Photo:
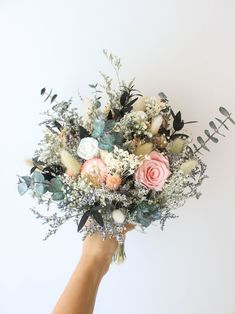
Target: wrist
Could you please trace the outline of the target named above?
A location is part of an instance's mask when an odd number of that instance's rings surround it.
[[[104,255],[83,254],[82,254],[81,258],[79,262],[79,266],[84,265],[89,271],[93,271],[98,275],[102,277],[103,276],[106,274],[109,268],[110,264],[112,260],[112,256]]]

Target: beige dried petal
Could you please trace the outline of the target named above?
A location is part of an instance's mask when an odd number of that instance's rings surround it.
[[[63,165],[64,165],[67,170],[68,173],[75,176],[76,175],[80,173],[81,167],[81,163],[76,159],[67,151],[63,149],[62,149],[60,153],[61,157],[61,161]]]
[[[134,154],[138,156],[143,155],[141,156],[147,155],[151,153],[153,149],[153,144],[151,143],[146,143],[144,144],[143,144],[137,147],[134,153]]]
[[[133,111],[145,111],[145,104],[144,97],[142,96],[140,97],[139,97],[135,103],[133,105]]]
[[[182,152],[184,147],[185,141],[179,138],[176,138],[172,143],[172,145],[170,149],[171,153],[176,154],[178,154]]]
[[[160,115],[156,116],[152,121],[151,127],[150,130],[151,128],[151,133],[154,135],[156,135],[158,132],[161,126],[163,121],[163,117]]]
[[[198,161],[196,160],[189,160],[185,162],[180,166],[180,169],[183,173],[184,175],[188,175],[197,167],[198,163]]]

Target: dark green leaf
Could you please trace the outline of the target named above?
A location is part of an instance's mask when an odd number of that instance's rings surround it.
[[[176,134],[172,134],[170,138],[172,139],[170,140],[173,140],[178,137],[183,138],[184,139],[185,137],[185,139],[189,137],[188,135],[180,133],[174,133]]]
[[[198,136],[197,139],[202,148],[208,151],[209,153],[209,150],[205,144],[205,142],[202,137]]]
[[[181,120],[181,112],[179,111],[174,117],[173,123],[173,127],[175,131],[177,131],[181,130],[184,126],[184,122],[185,121]]]
[[[40,92],[42,96],[45,94],[46,90],[45,86],[44,88],[42,88]]]
[[[78,233],[83,227],[87,221],[89,217],[91,214],[91,210],[87,210],[89,211],[85,212],[80,221],[78,225],[77,229]]]
[[[57,94],[54,94],[51,98],[51,104],[54,100],[55,102],[56,97],[57,99]]]
[[[38,168],[35,166],[33,167],[32,167],[30,171],[30,175]]]
[[[104,226],[104,222],[101,214],[97,211],[93,211],[92,214],[92,215],[98,224],[103,227]]]
[[[79,135],[81,139],[87,137],[91,136],[90,135],[90,134],[85,128],[80,125],[79,128]]]
[[[113,118],[112,110],[110,110],[107,117],[107,120],[112,120]]]
[[[137,101],[138,97],[137,97],[133,99],[127,104],[127,106],[132,108],[132,105]]]
[[[60,131],[64,128],[63,127],[59,122],[55,120],[56,121],[53,121],[54,126]]]
[[[28,187],[26,183],[25,182],[21,182],[19,183],[18,184],[18,191],[21,196],[25,194],[28,190]]]
[[[129,97],[129,93],[126,91],[124,91],[121,96],[120,99],[120,103],[123,107],[124,106],[127,104]]]
[[[222,107],[219,108],[220,113],[227,117],[231,116],[230,115],[226,108]]]

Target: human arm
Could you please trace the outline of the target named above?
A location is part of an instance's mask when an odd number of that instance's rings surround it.
[[[73,273],[68,283],[58,301],[52,313],[53,314],[92,314],[99,285],[103,277],[108,271],[113,255],[118,245],[115,239],[110,239],[102,240],[99,234],[95,234],[87,237],[84,241],[83,248],[80,260]],[[126,232],[134,228],[132,226],[127,224],[125,233]]]

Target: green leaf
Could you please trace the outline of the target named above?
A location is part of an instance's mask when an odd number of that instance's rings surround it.
[[[105,123],[105,132],[109,132],[113,130],[111,129],[113,129],[115,125],[115,121],[113,120],[107,120]]]
[[[94,89],[96,88],[98,84],[97,83],[95,84],[91,84],[87,85],[91,88],[95,88]]]
[[[54,100],[55,102],[56,97],[57,99],[57,94],[54,94],[51,99],[51,104]]]
[[[21,179],[23,179],[25,183],[26,183],[28,187],[31,185],[32,178],[29,176],[22,176]]]
[[[46,90],[45,86],[44,88],[42,88],[40,92],[42,96],[45,94]]]
[[[105,121],[101,119],[94,119],[93,122],[93,128],[92,137],[96,138],[102,136],[102,135],[104,131],[105,125]]]
[[[222,107],[219,108],[220,113],[227,117],[231,116],[230,115],[226,108]]]
[[[57,201],[65,199],[64,198],[64,193],[60,191],[61,192],[57,192],[53,193],[52,198],[54,201]]]
[[[35,181],[33,182],[40,183],[44,182],[44,177],[41,172],[37,171],[34,171],[33,176],[32,174],[32,179]]]
[[[221,119],[217,118],[215,118],[216,120],[228,130],[229,130],[229,129],[224,123]]]
[[[235,121],[230,117],[228,118],[230,122],[232,122],[235,126]]]
[[[63,184],[61,180],[57,178],[54,178],[50,180],[50,186],[49,184],[48,190],[53,193],[57,192],[61,192],[61,190],[63,186]]]
[[[203,148],[209,152],[210,151],[205,144],[205,142],[202,137],[198,136],[197,139],[197,140],[201,146]]]
[[[111,152],[113,149],[113,144],[115,140],[114,136],[111,134],[104,134],[100,140],[99,143],[99,148],[104,150],[108,150],[106,151]]]
[[[85,224],[87,220],[91,214],[91,210],[88,210],[88,211],[84,213],[78,225],[77,231],[79,232],[83,227]]]
[[[219,140],[215,137],[213,137],[211,136],[210,138],[212,142],[217,143],[218,143]]]
[[[44,101],[45,102],[50,98],[52,93],[52,88]]]
[[[28,190],[28,187],[26,183],[25,182],[21,182],[19,183],[18,184],[18,191],[21,196],[25,194]]]
[[[217,128],[217,127],[213,121],[211,121],[210,120],[209,125],[216,133],[218,129]]]
[[[93,213],[92,211],[92,215],[98,224],[103,227],[104,226],[104,222],[102,216],[98,211],[94,211]]]
[[[40,197],[44,194],[45,190],[44,189],[44,185],[42,183],[38,183],[36,184],[35,184],[34,188],[36,196],[39,197]]]
[[[113,144],[118,146],[122,145],[124,138],[122,133],[118,132],[114,132],[113,134],[112,132],[113,140]]]
[[[204,130],[204,133],[210,138],[211,135],[210,134],[209,130]]]

